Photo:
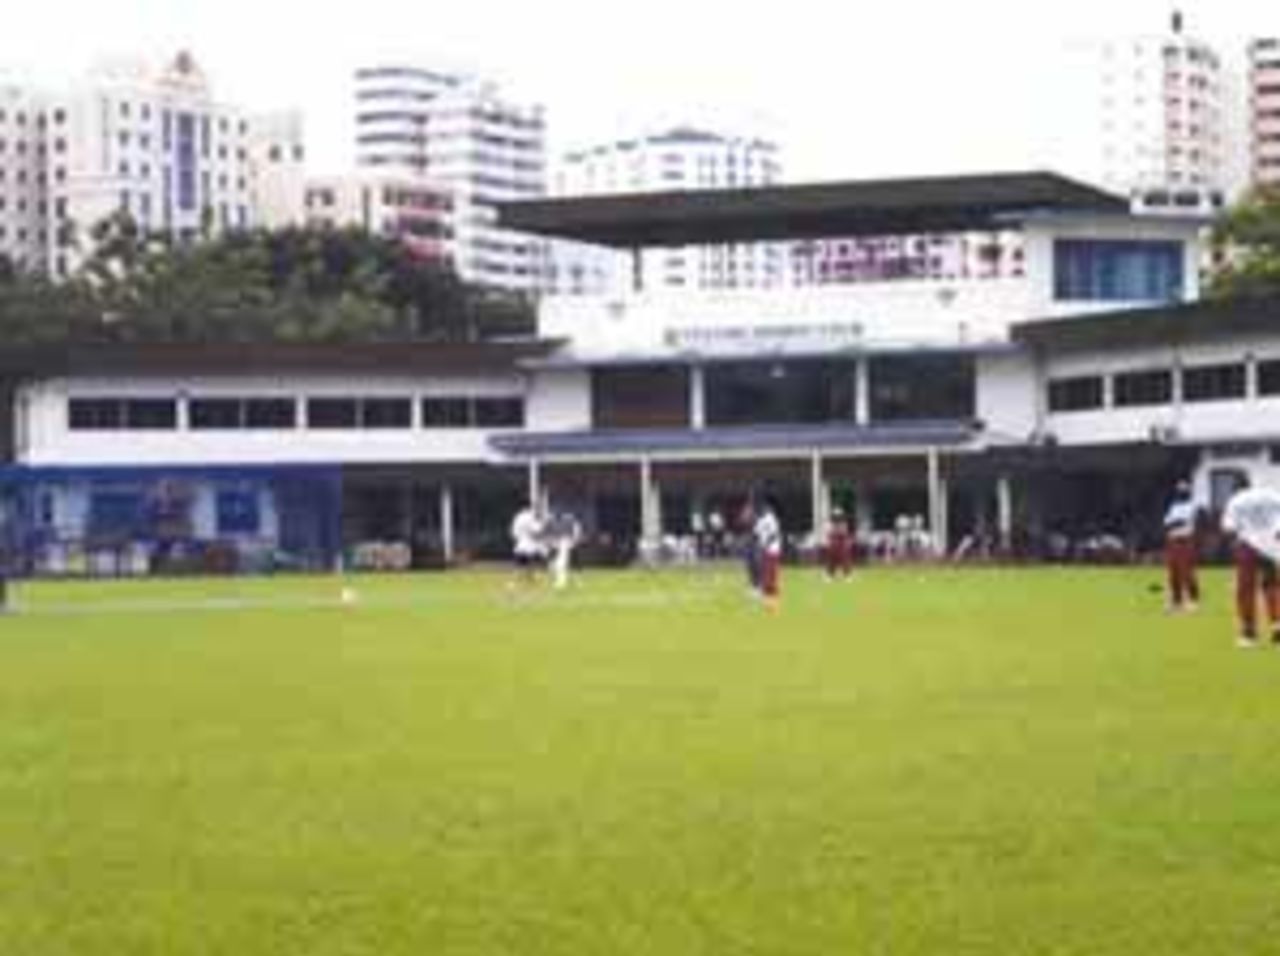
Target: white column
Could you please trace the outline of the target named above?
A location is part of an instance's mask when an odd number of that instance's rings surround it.
[[[528,504],[536,508],[541,504],[542,493],[540,461],[535,458],[528,462]]]
[[[692,365],[689,372],[689,409],[690,427],[694,429],[703,429],[706,424],[705,399],[705,371],[702,365]]]
[[[870,397],[870,361],[865,357],[859,359],[856,364],[855,399],[855,425],[868,425],[871,420]]]
[[[941,539],[943,517],[941,499],[944,493],[943,483],[941,477],[939,454],[936,448],[930,448],[926,454],[927,474],[928,508],[929,531],[937,549]]]
[[[812,455],[810,465],[812,513],[812,532],[815,540],[820,540],[824,537],[828,521],[830,505],[828,489],[824,478],[823,459],[821,452],[815,450]]]
[[[949,509],[950,487],[949,480],[944,477],[939,480],[940,495],[938,503],[939,507],[938,526],[934,534],[935,546],[939,557],[945,559],[950,553],[950,514]]]
[[[660,493],[653,479],[652,462],[647,456],[640,460],[640,495],[641,517],[641,535],[643,542],[656,543],[661,537],[661,512]]]
[[[874,517],[872,503],[873,487],[869,482],[859,481],[855,488],[855,506],[854,525],[859,535],[867,535],[873,531]]]
[[[997,481],[996,493],[997,497],[997,525],[1000,547],[1006,550],[1011,546],[1012,538],[1013,511],[1012,490],[1010,479],[1007,475],[1001,475]]]
[[[442,554],[446,566],[453,563],[455,552],[454,512],[452,487],[448,484],[441,485],[439,502],[440,514],[439,513]]]

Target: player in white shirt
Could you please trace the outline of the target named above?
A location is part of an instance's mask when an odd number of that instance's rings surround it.
[[[1194,611],[1198,605],[1200,594],[1196,566],[1198,554],[1197,534],[1199,511],[1192,497],[1190,485],[1185,481],[1179,483],[1164,519],[1165,555],[1168,580],[1168,607],[1170,611]]]
[[[511,524],[510,533],[513,543],[514,558],[518,571],[518,580],[527,585],[532,584],[538,567],[543,561],[545,554],[542,538],[544,527],[544,523],[536,509],[531,505],[527,505],[516,514]]]
[[[546,526],[545,533],[550,542],[551,550],[551,565],[553,587],[558,590],[563,590],[568,586],[569,580],[572,551],[581,538],[581,528],[575,517],[566,511],[555,515]]]
[[[1223,530],[1234,537],[1237,612],[1240,629],[1239,644],[1243,647],[1257,647],[1257,601],[1259,589],[1264,597],[1273,643],[1280,645],[1280,586],[1277,579],[1277,560],[1280,556],[1280,493],[1267,489],[1246,487],[1231,497],[1224,511],[1222,522]]]
[[[771,504],[766,504],[756,521],[753,532],[759,557],[759,589],[767,610],[774,611],[778,610],[780,599],[780,570],[783,547],[782,529],[775,511]]]

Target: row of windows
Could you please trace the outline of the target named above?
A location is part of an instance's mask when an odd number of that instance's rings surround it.
[[[1243,399],[1248,397],[1248,373],[1243,362],[1186,367],[1181,372],[1181,400],[1190,403]],[[1121,408],[1170,404],[1174,399],[1178,378],[1171,369],[1146,369],[1115,374],[1112,378],[1112,406]],[[1048,383],[1048,410],[1056,413],[1095,410],[1105,406],[1105,389],[1103,375],[1058,378]],[[1257,393],[1262,396],[1280,395],[1280,360],[1259,362],[1257,369]]]
[[[144,398],[85,397],[68,400],[68,427],[73,431],[172,431],[178,428],[178,403],[176,399]],[[291,398],[258,397],[254,398],[191,398],[188,403],[188,426],[191,431],[286,430],[298,428],[300,404]],[[305,400],[302,407],[307,428],[329,430],[369,429],[374,430],[413,428],[413,400],[406,397],[318,397]],[[519,397],[445,397],[428,397],[421,400],[421,423],[424,428],[516,428],[524,426],[524,400]]]

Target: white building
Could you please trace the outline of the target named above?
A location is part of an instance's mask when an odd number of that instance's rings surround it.
[[[1017,230],[1027,257],[1022,276],[946,283],[900,281],[803,290],[690,290],[544,300],[539,341],[515,344],[220,347],[139,346],[74,352],[48,364],[18,362],[26,375],[11,400],[12,464],[0,474],[19,510],[4,528],[29,573],[141,572],[174,567],[331,566],[339,554],[377,542],[409,546],[419,564],[506,553],[508,516],[522,500],[548,500],[579,515],[587,531],[582,554],[592,560],[631,560],[641,545],[692,532],[707,514],[733,515],[748,495],[774,499],[793,545],[800,549],[836,503],[855,516],[860,536],[872,544],[903,514],[924,515],[938,553],[992,546],[1023,555],[1062,554],[1056,541],[1112,535],[1139,551],[1159,541],[1164,500],[1177,479],[1191,475],[1204,503],[1219,507],[1243,476],[1280,481],[1280,301],[1198,302],[1201,218],[1133,215],[1127,200],[1054,176],[1026,174],[651,196],[578,198],[503,208],[503,224],[548,237],[628,247],[705,244],[706,239],[797,238]]]
[[[497,204],[542,196],[546,192],[545,125],[542,106],[519,103],[507,97],[496,84],[477,77],[442,72],[401,64],[382,64],[358,70],[355,75],[356,158],[359,168],[424,177],[451,190],[456,267],[463,279],[506,289],[537,291],[545,286],[546,256],[544,243],[497,227]]]
[[[1280,186],[1280,37],[1254,40],[1249,47],[1249,103],[1251,150],[1250,159],[1252,184],[1264,186]]]
[[[356,227],[371,233],[401,240],[413,251],[424,259],[452,261],[454,254],[452,235],[452,200],[449,190],[431,184],[419,176],[401,173],[367,170],[342,176],[313,177],[307,180],[305,192],[306,223],[323,227]]]
[[[586,196],[719,189],[742,189],[774,184],[782,178],[780,151],[774,143],[758,138],[729,135],[679,126],[663,132],[572,152],[562,157],[554,174],[554,196]],[[775,287],[786,282],[787,246],[778,244],[747,244],[647,250],[636,263],[601,248],[559,242],[552,247],[551,288],[557,293],[579,295],[599,294],[637,283],[648,289],[692,290]]]
[[[1133,197],[1147,209],[1209,210],[1220,205],[1243,185],[1241,159],[1247,146],[1240,140],[1244,108],[1238,78],[1217,49],[1185,31],[1182,15],[1175,12],[1165,33],[1107,39],[1088,50],[1092,61],[1080,76],[1079,91],[1086,100],[1086,122],[1079,134],[1094,152],[1087,178],[1110,190]]]
[[[225,230],[296,219],[301,209],[302,128],[297,117],[254,118],[241,109],[215,101],[208,79],[185,52],[159,70],[136,62],[104,64],[81,83],[62,91],[10,89],[0,95],[0,253],[55,276],[69,275],[90,249],[92,227],[116,211],[125,211],[144,228],[186,241]]]

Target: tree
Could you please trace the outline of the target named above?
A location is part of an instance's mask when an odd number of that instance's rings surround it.
[[[1215,246],[1223,252],[1224,263],[1211,278],[1210,293],[1217,297],[1262,296],[1280,296],[1280,188],[1257,189],[1226,213],[1215,229]]]
[[[465,285],[447,264],[417,258],[403,243],[352,229],[293,229],[236,232],[205,242],[173,242],[168,236],[148,233],[122,211],[97,224],[90,233],[94,248],[76,277],[56,285],[40,277],[0,271],[0,335],[10,344],[53,341],[190,342],[359,341],[471,341],[497,335],[529,334],[534,328],[533,304],[527,298]]]

